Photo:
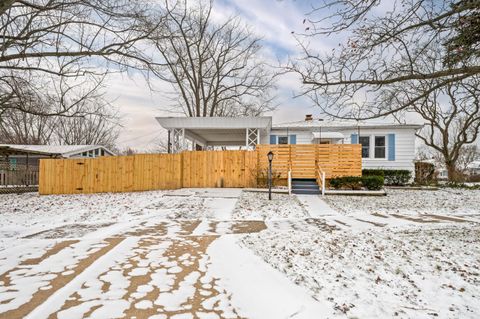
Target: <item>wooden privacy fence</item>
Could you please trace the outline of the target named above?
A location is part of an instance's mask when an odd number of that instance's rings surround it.
[[[274,159],[272,163],[272,170],[280,174],[282,178],[286,178],[290,169],[292,173],[292,178],[316,178],[316,171],[319,166],[326,174],[326,178],[345,176],[361,176],[362,165],[361,158],[361,144],[308,144],[302,145],[298,144],[296,145],[258,145],[257,148],[259,163],[259,169],[265,170],[268,166],[267,153],[271,150],[274,154]]]
[[[286,178],[289,168],[292,168],[294,178],[315,178],[316,160],[330,176],[361,175],[361,158],[360,145],[305,145],[288,145],[282,146],[258,145],[256,151],[189,151],[176,154],[145,154],[129,156],[117,156],[88,159],[40,159],[39,194],[64,194],[110,192],[124,192],[169,189],[176,189],[184,187],[256,187],[259,171],[265,169],[268,164],[266,155],[270,149],[275,153],[273,169],[281,173],[282,177]],[[324,154],[331,151],[332,155]]]

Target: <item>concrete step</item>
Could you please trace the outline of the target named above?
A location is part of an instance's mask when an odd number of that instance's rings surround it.
[[[317,189],[316,190],[312,189],[299,189],[293,190],[292,188],[292,192],[293,194],[310,195],[318,195],[322,193]]]
[[[316,184],[303,184],[299,185],[295,184],[292,184],[292,190],[295,189],[319,189],[319,186]]]

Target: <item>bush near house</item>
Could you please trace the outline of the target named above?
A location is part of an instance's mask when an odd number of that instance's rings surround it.
[[[384,184],[384,180],[383,176],[373,175],[368,175],[360,177],[352,176],[334,178],[330,179],[330,186],[336,189],[343,189],[358,190],[364,187],[369,190],[380,190]]]
[[[268,168],[266,169],[256,171],[257,187],[264,188],[268,187]],[[272,187],[277,186],[279,186],[279,181],[282,179],[281,172],[274,170],[272,170]]]
[[[391,186],[403,186],[409,183],[412,177],[411,171],[407,170],[403,170],[381,169],[362,169],[362,176],[380,176],[384,177],[384,184]]]
[[[384,184],[384,178],[385,177],[372,175],[373,176],[363,176],[362,179],[362,183],[364,187],[365,187],[369,190],[379,190],[383,188]]]
[[[437,174],[435,171],[435,165],[431,163],[425,162],[416,162],[415,165],[415,183],[421,185],[428,185],[437,184]]]

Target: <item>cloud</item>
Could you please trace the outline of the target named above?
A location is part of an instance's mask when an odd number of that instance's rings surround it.
[[[216,0],[211,18],[216,22],[222,22],[236,15],[247,24],[251,26],[252,30],[263,39],[264,48],[261,52],[264,58],[273,65],[277,65],[279,60],[284,64],[289,57],[293,58],[299,54],[298,44],[292,32],[299,33],[304,32],[303,20],[309,9],[297,1],[261,0]],[[169,98],[172,91],[171,85],[159,80],[152,80],[155,91],[151,92],[143,75],[139,73],[135,73],[128,76],[118,74],[112,75],[109,82],[108,97],[115,99],[114,105],[118,107],[122,116],[123,127],[119,140],[120,148],[131,147],[141,150],[151,149],[156,144],[158,139],[165,138],[165,134],[153,117],[158,116],[176,116],[169,112],[171,102]],[[279,106],[277,110],[271,114],[274,118],[274,122],[290,121],[303,119],[306,113],[319,114],[319,109],[312,106],[311,101],[305,97],[293,98],[300,92],[301,82],[295,74],[285,74],[278,78],[277,102]],[[336,39],[331,40],[321,37],[307,38],[311,48],[322,51],[329,50],[336,45]]]

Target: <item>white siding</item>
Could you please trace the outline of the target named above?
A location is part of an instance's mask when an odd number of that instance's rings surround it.
[[[403,169],[407,169],[414,172],[415,146],[415,129],[409,128],[390,128],[388,129],[360,129],[360,136],[386,136],[386,159],[377,159],[373,158],[373,148],[370,152],[371,158],[362,159],[362,168],[380,168]],[[297,144],[312,144],[313,135],[311,130],[297,130],[293,129],[288,131],[288,135],[296,134]],[[341,129],[329,129],[328,131],[341,132],[345,137],[344,141],[338,139],[337,143],[351,144],[351,134],[359,134],[356,128],[347,129],[343,128]],[[395,161],[389,161],[388,159],[388,134],[395,134]],[[287,136],[287,130],[272,129],[271,134],[278,136]],[[270,134],[261,137],[261,144],[270,144]],[[374,141],[372,137],[371,142],[371,147]]]
[[[286,130],[284,130],[272,129],[271,133],[266,136],[262,136],[261,139],[261,144],[270,144],[270,134],[276,135],[277,137],[280,136],[287,136],[296,135],[296,144],[312,144],[312,141],[313,135],[311,131],[303,130],[288,130],[288,135]]]
[[[360,129],[360,136],[379,136],[391,134],[395,134],[395,161],[388,161],[388,137],[386,140],[386,159],[376,159],[373,157],[372,148],[370,154],[371,158],[362,159],[362,168],[380,168],[403,169],[407,169],[414,172],[415,146],[415,129],[395,128],[389,129]],[[358,134],[357,130],[352,129],[341,131],[346,137],[344,143],[351,143],[351,134]],[[370,144],[374,143],[373,138]]]

